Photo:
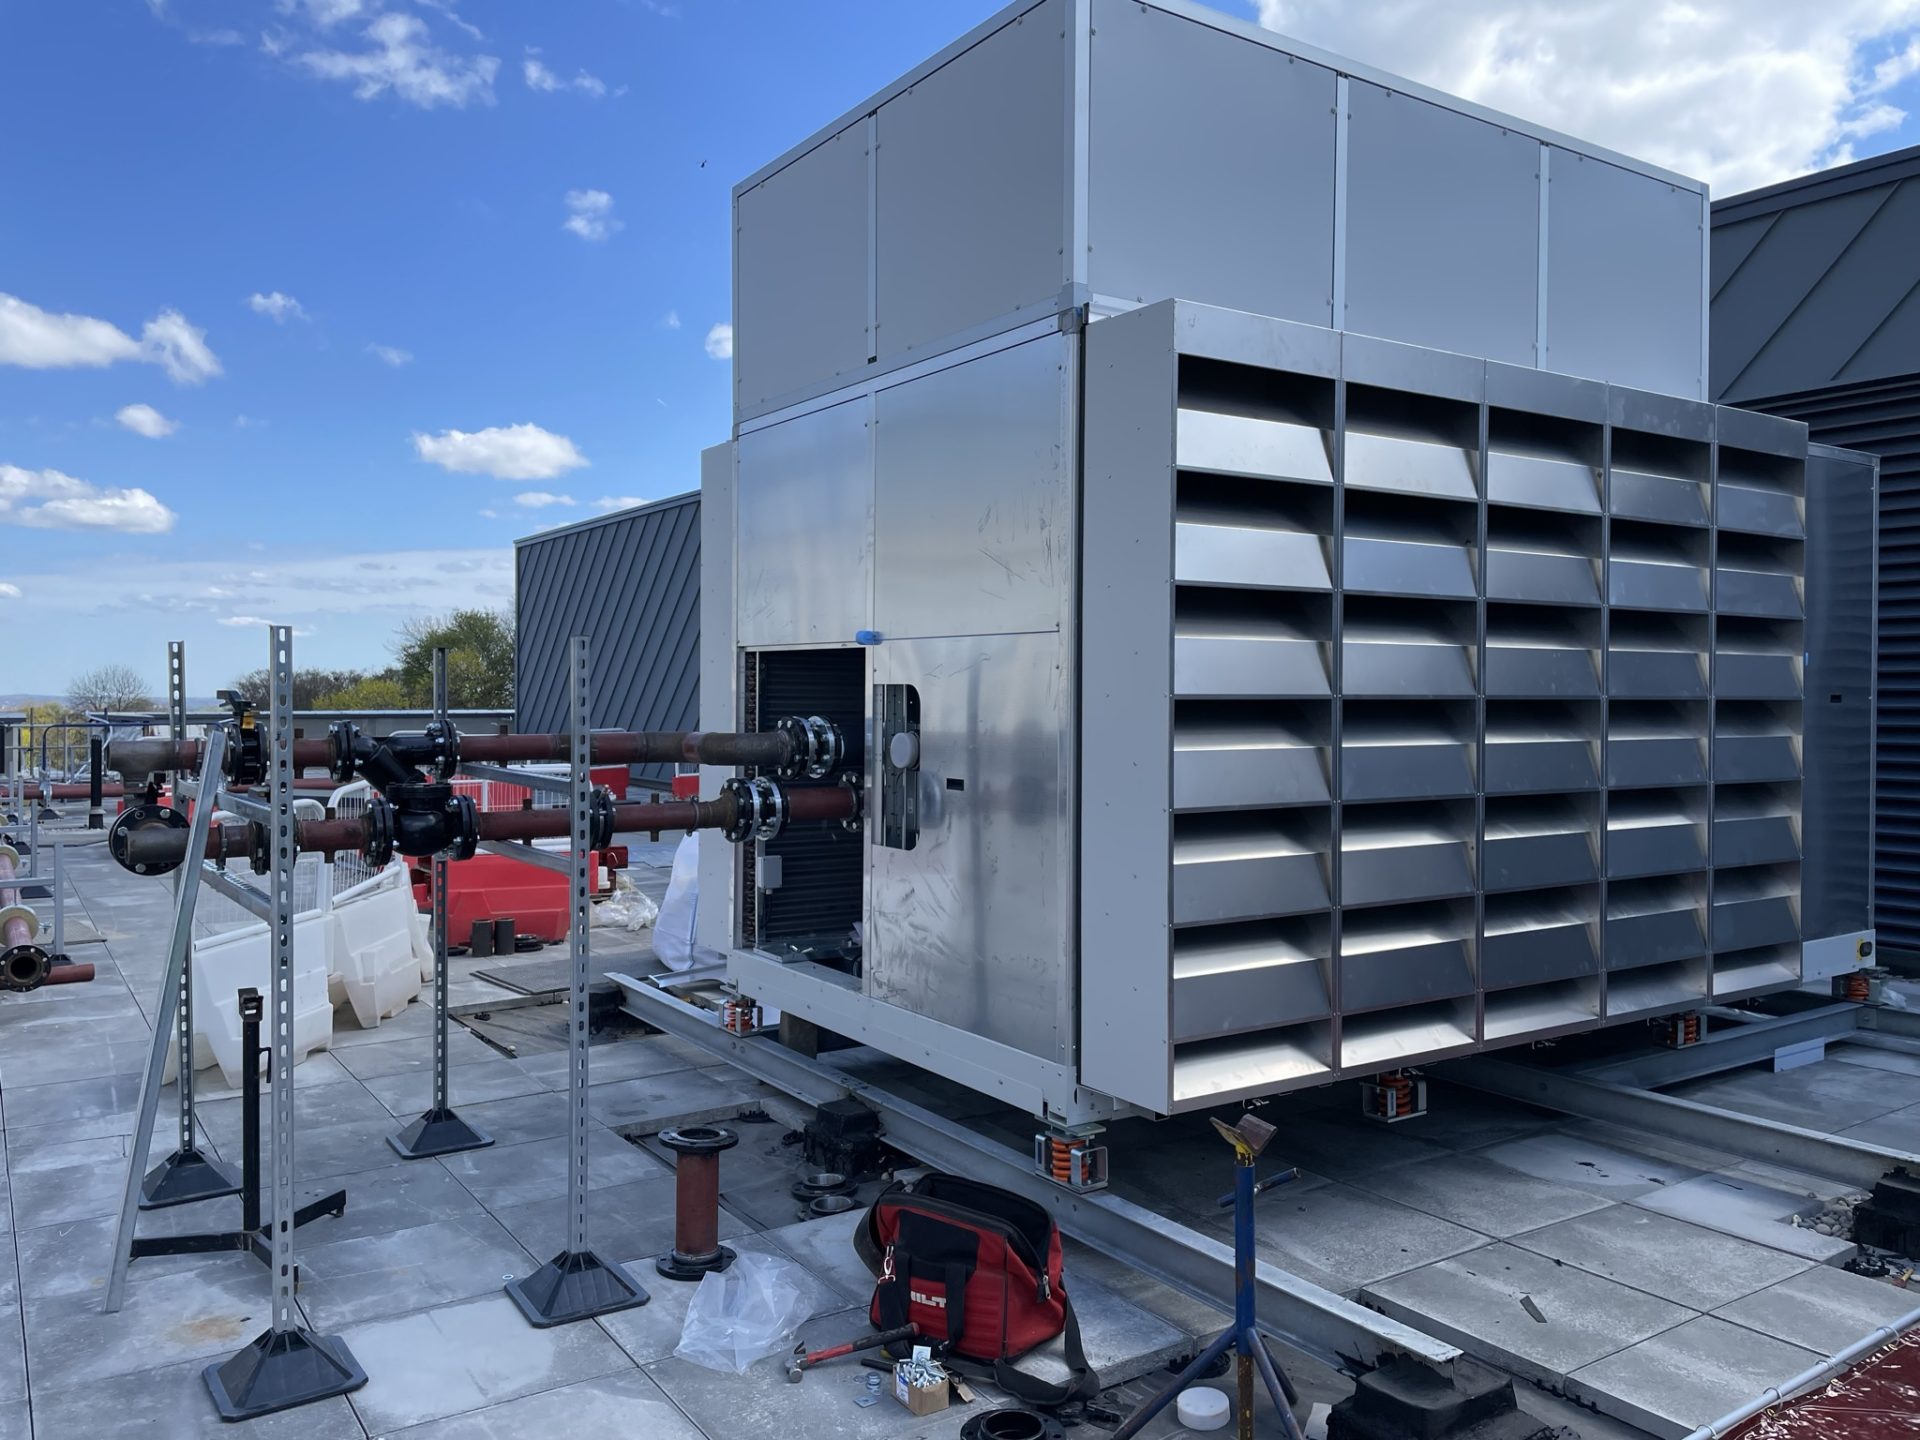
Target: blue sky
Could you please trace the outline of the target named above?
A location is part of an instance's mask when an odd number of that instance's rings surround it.
[[[511,600],[510,540],[620,497],[656,498],[696,485],[698,451],[728,433],[730,368],[713,328],[729,321],[729,191],[734,182],[997,9],[991,0],[572,0],[562,5],[470,0],[12,0],[0,26],[0,630],[23,625],[0,645],[0,694],[62,690],[72,672],[104,659],[130,662],[157,683],[165,639],[187,638],[196,694],[257,663],[266,643],[252,616],[295,623],[307,663],[380,665],[395,624],[412,613]],[[1582,106],[1566,96],[1568,70],[1658,64],[1676,100],[1709,109],[1756,90],[1728,60],[1727,35],[1698,35],[1695,53],[1634,44],[1631,0],[1604,0],[1579,12],[1626,10],[1587,32],[1542,0],[1247,1],[1232,11],[1641,154],[1750,181],[1914,142],[1920,17],[1887,0],[1839,0],[1829,7],[1699,0],[1742,35],[1734,57],[1763,74],[1806,48],[1825,58],[1794,88],[1706,126],[1626,95]]]

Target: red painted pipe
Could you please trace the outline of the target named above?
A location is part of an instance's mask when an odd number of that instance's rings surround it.
[[[72,962],[64,964],[57,964],[52,967],[43,983],[47,985],[55,985],[91,982],[95,977],[95,965],[90,962]]]

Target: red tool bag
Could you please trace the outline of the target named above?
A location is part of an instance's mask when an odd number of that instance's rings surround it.
[[[1033,1403],[1051,1405],[1097,1393],[1099,1387],[1086,1362],[1076,1317],[1062,1281],[1063,1251],[1058,1229],[1042,1206],[1011,1192],[953,1175],[930,1173],[909,1185],[894,1185],[880,1196],[855,1234],[855,1247],[877,1281],[870,1309],[870,1323],[883,1330],[912,1323],[947,1355],[991,1365],[993,1381],[1010,1394]],[[1057,1386],[1012,1368],[1008,1362],[1063,1333],[1069,1381]]]

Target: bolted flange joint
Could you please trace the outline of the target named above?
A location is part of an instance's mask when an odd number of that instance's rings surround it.
[[[734,801],[734,815],[732,821],[721,829],[723,837],[733,843],[744,843],[752,838],[766,842],[779,834],[787,819],[788,807],[786,796],[777,783],[763,776],[750,778],[733,777],[723,782],[722,793]]]
[[[186,831],[190,823],[184,811],[154,802],[146,802],[125,808],[108,829],[107,846],[111,858],[124,869],[143,875],[166,874],[177,868],[186,859],[183,846],[179,857],[169,860],[146,860],[135,862],[129,859],[128,841],[133,832],[151,829]]]

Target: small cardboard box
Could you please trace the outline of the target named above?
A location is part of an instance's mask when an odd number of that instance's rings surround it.
[[[922,1386],[909,1386],[904,1374],[895,1371],[894,1397],[915,1416],[926,1416],[948,1409],[951,1385],[944,1374],[933,1384]]]

